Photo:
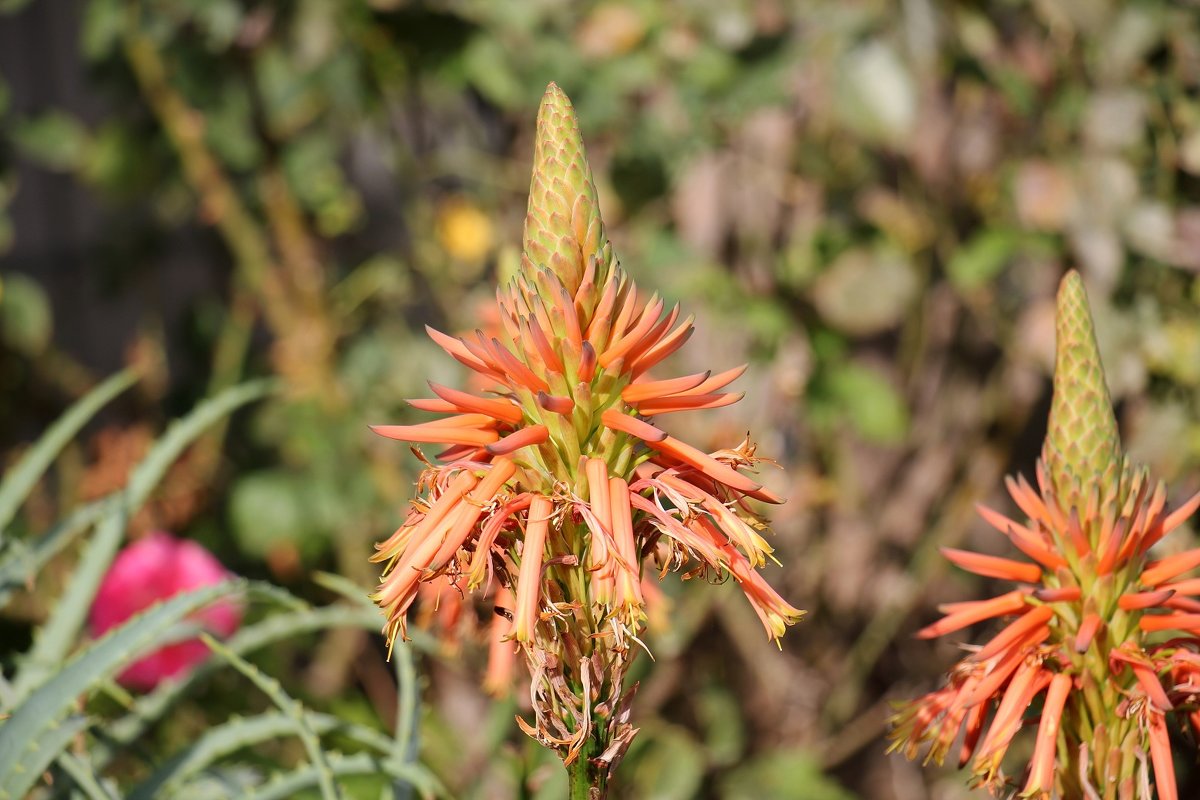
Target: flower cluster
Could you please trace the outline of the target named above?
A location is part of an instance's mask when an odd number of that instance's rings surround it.
[[[646,617],[646,568],[737,580],[773,639],[802,614],[782,599],[757,572],[772,552],[749,501],[782,502],[744,472],[760,462],[749,439],[734,448],[710,454],[684,443],[654,424],[667,414],[729,405],[742,395],[723,391],[745,368],[656,380],[650,372],[687,342],[693,324],[655,295],[646,299],[616,261],[604,231],[574,112],[567,97],[552,83],[539,111],[534,167],[519,275],[497,295],[499,323],[494,330],[456,338],[430,328],[433,340],[491,388],[479,394],[430,383],[434,397],[408,401],[416,409],[444,416],[423,424],[374,426],[375,433],[405,442],[447,445],[421,475],[416,499],[403,525],[378,546],[374,559],[386,565],[376,600],[386,612],[389,641],[405,633],[406,617],[423,584],[441,580],[458,592],[496,593],[498,637],[522,648],[530,669],[536,724],[525,729],[544,744],[559,748],[568,764],[583,752],[602,770],[614,763],[632,736],[621,679]]]
[[[1038,728],[1031,758],[1019,785],[1022,798],[1150,798],[1152,782],[1161,800],[1178,798],[1167,718],[1175,710],[1200,735],[1200,617],[1200,579],[1179,579],[1200,564],[1200,548],[1152,560],[1149,551],[1200,507],[1200,494],[1172,511],[1167,508],[1165,487],[1123,458],[1081,279],[1073,272],[1064,279],[1058,295],[1056,372],[1048,433],[1034,488],[1022,478],[1008,480],[1009,494],[1027,520],[1023,523],[981,506],[980,513],[1028,559],[1016,560],[946,548],[942,551],[953,564],[978,575],[1015,582],[1018,587],[992,599],[948,604],[941,609],[946,616],[918,632],[923,639],[946,635],[993,618],[1011,619],[1000,632],[953,667],[947,686],[901,708],[893,722],[893,747],[914,758],[923,744],[929,744],[928,758],[941,762],[961,733],[960,766],[970,764],[975,780],[997,796],[1013,788],[1003,771],[1004,756],[1022,726]]]

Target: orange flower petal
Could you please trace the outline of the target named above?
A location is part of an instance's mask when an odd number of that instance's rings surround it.
[[[687,394],[709,394],[714,393],[736,380],[746,371],[748,365],[744,364],[712,376],[694,388],[682,393]]]
[[[727,406],[736,403],[744,397],[744,392],[732,393],[679,396],[659,398],[642,401],[637,404],[638,412],[646,416],[651,416],[685,411],[713,409]]]
[[[676,458],[711,478],[732,488],[745,493],[761,491],[761,486],[722,462],[705,453],[670,436],[666,436],[658,442],[648,442],[652,448]]]
[[[1159,800],[1178,800],[1178,792],[1175,775],[1173,758],[1164,714],[1151,710],[1148,716],[1148,737],[1155,777],[1155,785]]]
[[[1043,707],[1028,779],[1023,796],[1048,795],[1054,791],[1054,770],[1058,736],[1063,710],[1073,684],[1073,678],[1065,673],[1059,673],[1052,678]]]
[[[1148,564],[1139,578],[1139,584],[1150,587],[1155,587],[1172,579],[1183,573],[1200,566],[1200,547],[1170,556]]]
[[[423,399],[410,399],[404,400],[407,404],[416,409],[436,413],[456,413],[460,410],[458,406],[441,399]]]
[[[710,376],[712,372],[705,372],[664,380],[639,382],[631,383],[622,390],[621,395],[622,400],[628,403],[636,403],[640,401],[674,395],[694,388],[705,382]]]
[[[426,325],[425,329],[430,338],[444,350],[454,358],[477,372],[495,374],[488,364],[473,353],[470,350],[462,339],[448,335]]]
[[[1200,595],[1200,578],[1194,578],[1181,581],[1169,583],[1161,586],[1161,590],[1171,590],[1180,595]]]
[[[487,446],[487,451],[493,455],[505,455],[524,447],[542,444],[549,438],[548,428],[544,425],[536,425],[518,430]]]
[[[922,629],[915,634],[919,638],[933,638],[962,629],[978,622],[998,616],[1015,614],[1023,610],[1027,605],[1025,595],[1018,590],[986,600],[959,604],[959,608],[942,619]]]
[[[601,422],[608,428],[631,435],[648,443],[656,443],[661,442],[668,438],[666,433],[650,424],[633,416],[623,413],[613,408],[604,411],[601,415]]]
[[[941,546],[940,550],[945,557],[957,566],[969,572],[983,576],[1027,583],[1039,582],[1043,574],[1042,568],[1038,565]]]
[[[571,414],[575,407],[575,402],[569,397],[563,396],[549,395],[544,392],[538,392],[537,397],[538,403],[540,407],[548,411],[562,415],[567,415]]]
[[[1171,630],[1182,630],[1200,634],[1200,614],[1172,613],[1159,615],[1144,615],[1139,620],[1139,626],[1143,631],[1152,632]]]
[[[1067,564],[1066,560],[1048,548],[1043,537],[1028,528],[981,504],[977,504],[976,508],[978,512],[988,523],[1009,537],[1017,548],[1051,572]]]
[[[640,356],[635,362],[630,365],[630,370],[635,377],[650,369],[676,351],[689,340],[694,331],[693,322],[695,316],[689,315],[674,331]]]
[[[1118,607],[1126,611],[1140,610],[1160,605],[1172,597],[1176,592],[1172,589],[1165,588],[1160,590],[1144,592],[1122,594],[1118,600]]]
[[[537,495],[532,499],[528,514],[517,584],[517,594],[513,635],[519,642],[528,642],[533,639],[535,627],[540,615],[541,571],[550,518],[553,512],[553,503],[548,497]]]
[[[652,328],[659,319],[665,304],[663,300],[655,294],[643,310],[636,324],[626,333],[615,339],[599,356],[599,363],[601,367],[609,367],[616,359],[621,358],[631,351]]]
[[[381,436],[408,442],[456,444],[482,446],[498,441],[500,437],[495,431],[452,427],[426,423],[427,424],[405,426],[399,425],[383,425],[369,426],[372,431]]]
[[[1023,640],[1028,633],[1047,623],[1054,615],[1053,610],[1047,606],[1028,606],[1029,610],[1023,614],[992,639],[985,647],[972,657],[972,660],[985,661]]]
[[[1096,613],[1090,613],[1085,615],[1079,626],[1074,642],[1074,648],[1077,653],[1083,653],[1087,651],[1102,623],[1102,619]]]
[[[435,394],[442,399],[464,411],[482,414],[514,424],[521,423],[523,416],[520,407],[506,399],[496,399],[480,397],[430,381],[428,384]]]
[[[1071,602],[1079,600],[1082,596],[1081,589],[1075,585],[1071,587],[1053,588],[1039,588],[1032,593],[1032,596],[1039,601],[1047,603],[1062,602]]]
[[[581,352],[579,362],[579,379],[585,385],[591,382],[594,377],[597,364],[597,356],[594,348],[590,341],[584,341],[581,346]]]

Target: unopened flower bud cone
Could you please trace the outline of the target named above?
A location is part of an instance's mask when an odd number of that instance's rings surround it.
[[[430,336],[448,353],[492,387],[480,395],[430,383],[435,397],[408,401],[416,408],[443,416],[419,425],[374,427],[380,435],[409,442],[447,445],[420,479],[421,493],[403,526],[378,546],[374,559],[386,565],[376,600],[388,615],[387,636],[404,635],[406,616],[421,583],[441,578],[461,590],[503,597],[509,607],[493,636],[493,683],[506,667],[494,644],[521,649],[531,672],[534,721],[517,720],[529,735],[560,753],[570,772],[572,797],[602,797],[609,774],[637,731],[628,715],[632,689],[624,685],[625,670],[639,649],[646,617],[644,581],[672,571],[737,580],[773,640],[803,614],[780,597],[756,572],[771,552],[749,501],[782,502],[745,472],[759,462],[751,441],[710,455],[672,437],[656,423],[667,414],[726,406],[742,396],[722,391],[744,368],[659,379],[650,372],[688,340],[693,324],[659,298],[641,299],[634,282],[617,263],[605,233],[575,114],[567,97],[552,83],[539,111],[535,158],[519,274],[498,292],[499,330],[455,337],[430,329]]]

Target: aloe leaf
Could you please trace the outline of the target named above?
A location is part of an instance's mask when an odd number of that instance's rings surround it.
[[[374,609],[378,608],[370,598],[370,591],[365,589],[353,581],[341,575],[322,571],[318,571],[313,574],[313,580],[316,584],[333,592],[359,606]]]
[[[423,798],[446,795],[445,791],[436,780],[424,770],[409,765],[399,764],[389,759],[378,759],[363,753],[348,756],[330,755],[328,759],[329,768],[336,776],[367,775],[385,775],[409,782],[419,790]],[[247,800],[287,800],[303,790],[318,784],[319,777],[318,772],[311,764],[276,777],[266,785],[245,796]]]
[[[122,540],[128,518],[140,508],[171,465],[188,445],[208,427],[237,408],[266,395],[274,384],[269,381],[254,381],[231,388],[200,404],[187,415],[173,423],[153,446],[132,474],[123,495],[123,500],[103,517],[84,551],[63,595],[56,603],[48,621],[37,633],[33,646],[13,684],[18,699],[23,698],[53,671],[69,651],[79,633],[103,575],[111,563]]]
[[[84,695],[99,681],[114,674],[143,651],[162,644],[165,637],[174,626],[194,611],[219,598],[243,590],[245,581],[232,580],[177,595],[150,608],[77,653],[69,662],[20,702],[0,729],[0,799],[23,798],[48,765],[65,747],[69,738],[60,739],[58,734],[78,698]]]
[[[61,752],[58,757],[57,764],[70,779],[81,796],[89,800],[116,800],[117,795],[102,783],[89,764],[82,759],[69,752]]]
[[[392,648],[392,656],[397,682],[397,704],[395,726],[395,734],[392,740],[391,756],[394,761],[405,764],[415,762],[419,746],[418,736],[419,730],[419,702],[417,678],[411,642],[404,642]],[[395,800],[407,800],[411,795],[409,784],[392,783],[392,795]]]
[[[341,800],[342,794],[317,734],[308,723],[305,709],[301,703],[288,695],[277,680],[263,673],[254,666],[209,636],[202,636],[202,638],[215,653],[225,659],[237,670],[248,678],[276,704],[278,708],[292,719],[294,731],[304,746],[316,775],[316,783],[324,800]]]
[[[172,795],[186,780],[218,760],[235,752],[277,738],[293,735],[296,731],[296,721],[291,715],[281,712],[268,712],[259,715],[231,720],[209,729],[195,742],[170,758],[157,771],[128,794],[129,800],[151,800]],[[305,712],[305,723],[317,736],[337,732],[384,755],[388,752],[392,743],[390,738],[367,727],[345,722],[334,716],[313,712]]]
[[[273,643],[306,633],[342,626],[379,628],[378,611],[338,606],[318,608],[273,615],[253,625],[245,627],[226,641],[226,649],[239,655],[243,655]],[[164,683],[150,693],[138,698],[130,712],[107,727],[105,732],[109,750],[100,750],[94,757],[100,763],[106,762],[114,750],[137,741],[143,733],[195,685],[215,671],[224,661],[217,658],[211,658],[181,680]]]
[[[33,446],[5,476],[0,486],[0,539],[28,494],[59,453],[100,409],[136,381],[137,375],[133,370],[126,370],[107,379],[74,404],[47,429]]]
[[[119,503],[121,499],[120,494],[111,494],[80,507],[41,536],[31,541],[13,540],[0,561],[0,607],[4,606],[15,590],[26,585],[51,559],[68,545],[81,533],[89,528]]]
[[[397,704],[395,730],[390,756],[398,763],[414,763],[418,749],[419,717],[419,701],[415,667],[411,648],[415,643],[410,641],[393,647],[392,661],[397,681]],[[315,582],[349,600],[374,612],[377,608],[366,590],[343,576],[319,571],[314,576]],[[411,796],[411,785],[398,782],[391,786],[391,797],[395,800],[404,800]]]

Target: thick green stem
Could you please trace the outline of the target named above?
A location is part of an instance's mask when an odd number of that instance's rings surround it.
[[[592,762],[592,758],[598,754],[599,744],[594,737],[589,737],[576,759],[566,767],[568,772],[569,789],[568,800],[604,800],[608,794],[606,765],[598,768]]]

